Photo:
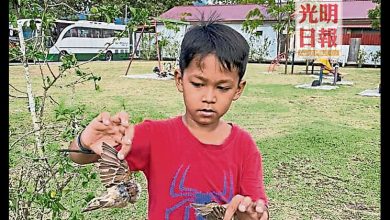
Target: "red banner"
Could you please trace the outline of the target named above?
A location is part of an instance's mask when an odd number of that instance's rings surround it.
[[[296,55],[302,58],[313,59],[322,57],[335,58],[341,56],[342,34],[342,4],[341,0],[328,0],[324,1],[318,0],[298,0],[295,5],[296,9],[295,13],[296,29]]]

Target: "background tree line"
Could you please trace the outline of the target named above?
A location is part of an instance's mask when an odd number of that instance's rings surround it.
[[[106,15],[110,15],[112,20],[115,17],[125,17],[125,7],[140,8],[147,9],[149,16],[155,17],[175,6],[184,5],[192,5],[192,0],[169,0],[153,1],[131,0],[52,0],[48,1],[49,5],[56,6],[56,13],[58,18],[75,18],[76,14],[84,12],[90,14],[101,15],[93,17],[95,20],[106,21]],[[20,18],[25,18],[24,10],[29,9],[28,5],[31,4],[43,5],[44,0],[9,0],[9,14],[14,14]],[[128,18],[132,17],[130,12],[128,9]]]

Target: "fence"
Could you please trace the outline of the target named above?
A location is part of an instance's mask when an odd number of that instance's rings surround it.
[[[342,43],[344,45],[349,45],[350,43],[350,39],[353,38],[361,38],[361,45],[381,45],[381,37],[380,33],[356,33],[352,34],[343,34],[343,38]]]

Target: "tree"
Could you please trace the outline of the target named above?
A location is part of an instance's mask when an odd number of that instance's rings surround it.
[[[94,81],[96,90],[98,87],[97,82],[101,79],[92,73],[85,72],[79,67],[76,59],[71,55],[64,57],[58,71],[53,70],[45,60],[45,47],[44,43],[47,31],[56,17],[56,13],[51,9],[56,7],[56,2],[46,1],[24,0],[13,2],[15,15],[10,17],[13,24],[19,28],[19,43],[17,47],[20,51],[19,55],[24,67],[24,71],[26,90],[10,84],[10,99],[25,99],[28,103],[28,110],[31,121],[30,125],[14,127],[10,125],[10,141],[9,150],[11,156],[17,153],[18,159],[10,160],[10,182],[9,210],[11,219],[37,219],[48,218],[57,219],[64,215],[63,211],[67,208],[63,205],[63,198],[67,196],[66,189],[70,185],[75,186],[74,177],[84,173],[85,178],[80,178],[85,180],[96,175],[92,173],[90,167],[72,167],[68,159],[59,153],[58,150],[62,143],[69,141],[82,127],[84,107],[80,106],[69,107],[55,98],[50,89],[60,83],[65,88],[73,89],[79,82]],[[39,64],[41,71],[41,90],[33,86],[28,60],[40,60]],[[23,34],[23,27],[28,27],[36,31],[37,35],[26,41]],[[72,72],[76,74],[75,80],[64,83],[63,79]],[[19,26],[15,21],[20,18],[32,19]],[[54,122],[47,119],[55,111]],[[35,18],[42,21],[41,26],[35,23]],[[74,213],[67,212],[68,217]]]
[[[374,67],[376,68],[378,63],[380,63],[381,56],[381,52],[379,49],[378,51],[374,51],[370,52],[369,56],[371,57],[371,61],[374,62]]]
[[[260,62],[258,63],[263,62],[264,58],[265,57],[269,56],[269,49],[272,42],[270,41],[268,37],[265,37],[264,40],[260,40],[260,37],[255,35],[253,35],[249,37],[249,41],[248,43],[250,47],[249,56],[249,60],[251,61]]]
[[[286,42],[284,50],[286,54],[285,71],[287,75],[287,68],[289,53],[289,39],[291,34],[294,34],[295,26],[295,22],[293,18],[293,15],[295,11],[295,4],[293,0],[288,0],[282,3],[281,0],[241,0],[240,3],[253,3],[263,5],[266,7],[269,14],[271,16],[278,19],[278,22],[272,26],[277,33],[277,54],[279,54],[280,37],[283,31],[286,31]],[[254,33],[257,28],[263,24],[264,17],[259,9],[254,9],[247,14],[246,20],[243,24],[244,30],[250,33]]]
[[[90,62],[96,57],[105,52],[112,43],[92,59],[83,63],[78,62],[75,56],[71,54],[61,57],[61,62],[56,68],[46,61],[48,50],[45,46],[45,41],[50,37],[48,33],[54,21],[62,15],[58,9],[64,7],[70,11],[77,12],[78,10],[64,2],[52,0],[18,0],[9,2],[10,9],[9,17],[14,27],[18,27],[19,42],[10,52],[10,56],[19,56],[24,69],[25,87],[18,85],[9,84],[10,90],[10,101],[18,102],[22,101],[28,103],[27,108],[18,109],[22,122],[9,125],[9,152],[10,158],[9,165],[10,169],[9,184],[9,213],[10,219],[83,219],[80,208],[93,198],[92,194],[80,194],[79,198],[72,198],[73,189],[83,190],[91,180],[96,179],[96,173],[92,171],[92,166],[76,166],[65,156],[59,151],[62,146],[66,146],[86,125],[98,113],[87,113],[84,105],[77,104],[74,100],[77,86],[81,83],[91,82],[96,90],[100,89],[98,82],[102,79],[98,76],[81,68],[84,64]],[[31,74],[29,60],[37,61],[40,79],[34,81]],[[64,100],[60,100],[52,90],[56,87],[61,88],[63,92],[68,91],[72,94]],[[35,32],[29,40],[24,38],[23,29],[28,27]],[[143,24],[144,20],[138,22],[134,19],[126,28],[133,28],[138,25]],[[28,19],[24,24],[18,25],[17,20],[22,18]],[[133,18],[143,18],[134,14]],[[112,14],[108,16],[118,16]],[[40,20],[40,24],[35,22]]]
[[[109,23],[113,23],[116,16],[121,16],[121,14],[122,14],[120,9],[119,6],[115,5],[100,5],[97,7],[93,6],[91,9],[89,16],[89,20],[93,20],[102,21]]]
[[[224,5],[235,4],[239,1],[235,0],[217,0],[213,1],[213,4],[220,5]]]
[[[374,9],[370,9],[368,12],[368,16],[370,19],[372,23],[371,25],[373,29],[380,30],[381,26],[381,0],[372,0],[372,2],[377,3],[376,7]]]
[[[139,8],[145,8],[149,11],[151,16],[156,17],[176,6],[187,5],[192,5],[193,0],[172,0],[152,1],[145,1],[133,0],[129,0],[124,2],[132,7]]]
[[[92,8],[100,9],[99,11],[103,15],[97,20],[102,21],[107,21],[105,14],[109,14],[110,9],[116,8],[114,9],[119,11],[115,16],[125,17],[125,7],[140,8],[147,9],[150,16],[155,17],[160,15],[170,9],[176,6],[185,5],[192,5],[193,1],[191,0],[171,0],[151,1],[129,0],[61,0],[51,0],[49,4],[57,6],[56,7],[57,18],[66,19],[77,19],[77,14],[84,13],[90,16]],[[19,10],[25,6],[25,2],[29,2],[24,0],[10,0],[9,2],[10,14],[17,14],[17,10]],[[38,6],[42,2],[37,0]],[[128,10],[128,17],[130,18],[130,13]],[[19,18],[23,18],[23,16],[18,16]]]

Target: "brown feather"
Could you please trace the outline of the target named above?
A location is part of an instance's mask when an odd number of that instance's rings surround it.
[[[95,198],[90,201],[87,206],[82,212],[85,212],[94,210],[102,208],[110,208],[115,207],[119,208],[127,206],[128,202],[127,200],[123,200],[117,190],[117,186],[112,187],[108,188],[107,192],[102,195],[103,196],[97,197]]]
[[[120,160],[117,156],[117,152],[114,148],[110,146],[105,143],[103,143],[102,147],[103,151],[102,152],[101,157],[98,161],[97,166],[99,171],[101,183],[106,187],[107,191],[102,195],[91,200],[83,211],[84,212],[90,211],[102,208],[108,208],[115,207],[119,208],[127,206],[128,203],[134,203],[138,200],[140,191],[141,191],[140,185],[131,179],[131,173],[128,165],[126,160]]]
[[[126,160],[120,161],[117,156],[117,151],[112,147],[103,142],[102,148],[103,150],[101,157],[98,161],[98,166],[100,177],[102,182],[105,187],[110,187],[114,185],[117,185],[130,179],[130,171]]]

